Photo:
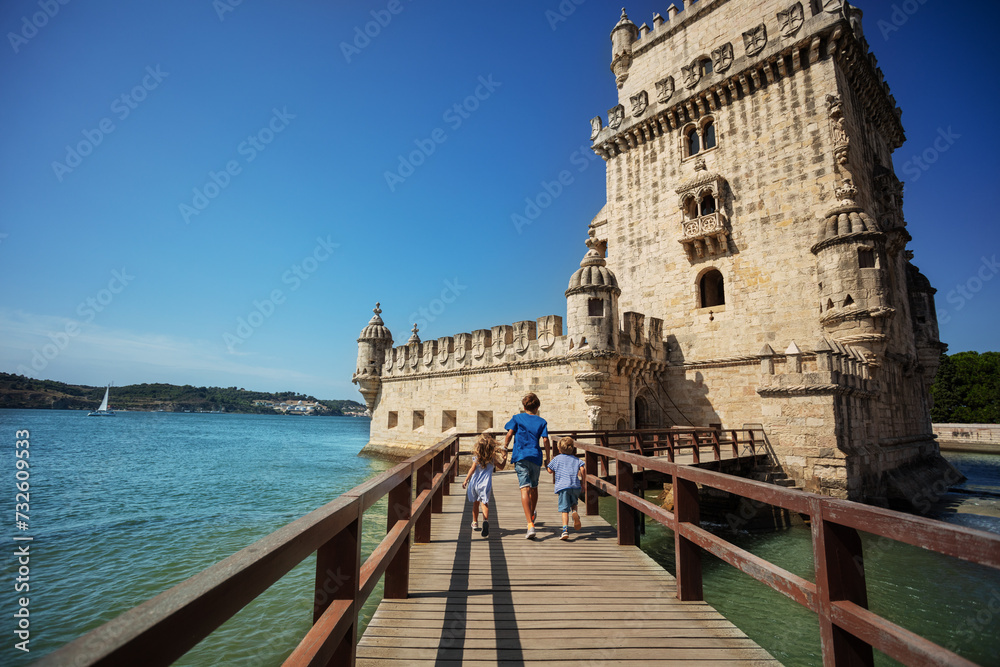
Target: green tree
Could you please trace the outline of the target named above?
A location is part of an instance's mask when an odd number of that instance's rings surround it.
[[[1000,423],[1000,352],[970,352],[942,355],[941,364],[931,389],[933,399],[932,420],[936,423]]]

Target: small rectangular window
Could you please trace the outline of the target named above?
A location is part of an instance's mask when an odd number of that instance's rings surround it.
[[[588,300],[588,306],[589,316],[594,317],[604,317],[604,304],[603,299],[597,298],[592,298]]]
[[[480,432],[492,429],[494,423],[492,411],[477,411],[477,432]]]
[[[876,268],[875,255],[873,249],[863,248],[858,248],[858,256],[859,268]]]
[[[388,429],[396,428],[398,424],[398,412],[394,411],[390,411],[388,414]]]
[[[413,410],[413,431],[423,427],[425,419],[424,416],[425,415],[424,411]]]
[[[442,432],[443,432],[456,427],[457,421],[457,411],[446,411],[448,410],[442,412]]]

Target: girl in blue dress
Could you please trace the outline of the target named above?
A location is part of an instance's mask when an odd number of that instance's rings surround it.
[[[479,531],[478,516],[481,505],[483,516],[482,537],[488,537],[489,531],[489,504],[492,488],[492,475],[494,470],[503,470],[507,461],[507,450],[501,447],[494,437],[486,433],[481,433],[473,448],[473,460],[465,480],[462,484],[462,488],[467,490],[467,499],[473,503],[473,519],[472,526],[473,530]]]

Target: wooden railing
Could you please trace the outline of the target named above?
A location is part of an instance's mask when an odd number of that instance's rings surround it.
[[[674,427],[667,429],[652,429],[612,431],[602,430],[550,431],[550,447],[544,448],[544,458],[547,463],[558,452],[555,447],[560,437],[568,435],[579,443],[587,441],[606,448],[629,451],[648,456],[665,456],[669,462],[674,462],[677,454],[689,451],[696,465],[702,462],[702,448],[710,448],[712,461],[721,461],[723,451],[730,452],[734,458],[743,455],[757,456],[768,454],[766,437],[762,430],[753,428],[731,429]],[[608,460],[601,459],[606,466]]]
[[[416,543],[430,542],[432,513],[441,513],[443,500],[457,472],[458,438],[452,436],[338,497],[327,504],[39,660],[35,665],[105,665],[170,665],[310,555],[316,553],[316,569],[313,626],[284,664],[289,666],[353,664],[357,639],[358,613],[384,573],[384,598],[395,599],[408,597],[410,534]],[[365,562],[361,562],[361,525],[364,511],[388,495],[387,534]]]
[[[674,531],[677,595],[680,600],[703,600],[700,553],[703,549],[817,614],[819,620],[824,666],[873,665],[873,647],[906,665],[942,665],[973,666],[970,661],[868,610],[862,542],[858,530],[1000,570],[1000,536],[902,513],[745,479],[690,466],[676,464],[664,459],[583,442],[581,437],[576,447],[584,452],[586,476],[586,514],[598,515],[598,491],[616,498],[618,544],[633,545],[638,511]],[[815,574],[815,584],[740,548],[699,526],[698,484],[810,516]],[[636,468],[668,474],[673,478],[674,512],[670,512],[634,493]],[[598,461],[616,461],[615,484],[598,475]]]

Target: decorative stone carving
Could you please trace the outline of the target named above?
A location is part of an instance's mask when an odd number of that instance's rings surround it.
[[[588,409],[588,420],[591,424],[592,430],[597,430],[599,422],[600,422],[601,408],[600,406],[590,406]]]
[[[831,121],[831,130],[833,138],[834,148],[834,158],[836,162],[842,166],[847,166],[849,162],[850,139],[847,133],[841,98],[834,95],[827,95],[826,99],[829,117]]]
[[[472,336],[467,333],[460,333],[455,338],[455,360],[462,363],[466,357],[468,352],[471,348],[471,344]]]
[[[676,190],[679,197],[678,203],[684,217],[682,224],[682,238],[678,240],[684,247],[690,261],[707,256],[725,254],[728,250],[728,239],[727,218],[722,210],[722,191],[723,179],[717,174],[707,171],[704,159],[699,157],[695,162],[695,175]],[[716,204],[716,210],[711,213],[689,217],[689,203],[693,198],[696,211],[701,209],[702,202],[709,196],[713,198]]]
[[[701,78],[701,69],[699,61],[695,60],[690,66],[682,66],[682,74],[683,82],[686,88],[691,89],[697,86]]]
[[[649,317],[648,343],[655,349],[661,349],[663,342],[663,320],[655,317]]]
[[[427,341],[422,344],[423,350],[423,361],[425,366],[430,367],[433,363],[434,358],[436,353],[437,341]]]
[[[766,23],[762,23],[749,31],[743,33],[746,55],[751,57],[756,55],[764,49],[767,43]]]
[[[530,347],[530,342],[536,338],[536,323],[533,321],[519,321],[514,324],[514,342],[515,350],[519,353],[524,353]]]
[[[783,37],[787,38],[793,36],[802,26],[804,22],[804,17],[803,4],[800,2],[789,7],[785,10],[777,13],[777,17]]]
[[[612,41],[613,57],[611,65],[611,69],[616,78],[616,85],[620,90],[628,77],[628,70],[632,62],[632,42],[639,36],[639,29],[628,18],[623,7],[621,18],[612,32]]]
[[[637,94],[630,97],[630,100],[632,104],[632,112],[633,116],[638,117],[642,115],[645,111],[647,109],[649,100],[647,91],[643,90]]]
[[[443,337],[438,339],[437,344],[437,357],[438,363],[442,365],[446,364],[450,355],[451,349],[453,342],[453,338],[449,337]]]
[[[826,0],[823,3],[823,9],[827,12],[832,13],[836,13],[840,12],[844,4],[844,0]]]
[[[400,347],[397,352],[397,369],[403,370],[405,366],[406,358],[406,347]]]
[[[591,141],[595,140],[603,128],[603,122],[601,116],[596,116],[590,120],[591,128],[591,133],[590,137]]]
[[[409,344],[418,343],[418,345],[421,341],[418,335],[418,327],[416,323],[414,323],[412,330],[411,336],[407,342]]]
[[[837,187],[835,190],[835,195],[839,202],[840,206],[845,207],[849,206],[852,207],[857,206],[856,199],[858,192],[851,179],[845,179],[841,186]]]
[[[635,312],[626,312],[623,316],[623,326],[625,338],[634,346],[642,346],[644,342],[643,334],[645,315]]]
[[[563,335],[562,326],[562,317],[551,315],[538,319],[537,336],[541,349],[546,350],[551,349],[557,338]]]
[[[473,332],[472,349],[473,357],[476,359],[482,359],[486,351],[491,345],[491,336],[489,330],[477,330]]]
[[[657,94],[657,102],[664,103],[668,101],[675,91],[675,84],[673,76],[669,76],[655,83]]]
[[[494,357],[502,357],[508,349],[513,340],[513,328],[509,325],[500,325],[492,328],[492,345]]]
[[[713,62],[713,67],[715,72],[723,72],[729,69],[733,63],[734,59],[734,50],[731,42],[728,42],[722,46],[713,50],[711,54]]]
[[[608,110],[608,124],[611,129],[617,129],[623,121],[625,116],[625,110],[623,105],[620,104]]]

